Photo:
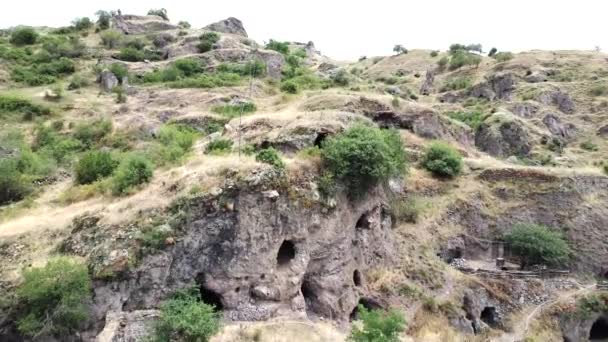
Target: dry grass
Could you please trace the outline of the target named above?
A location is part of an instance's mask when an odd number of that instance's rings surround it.
[[[275,320],[267,322],[245,323],[234,324],[225,326],[221,332],[210,340],[212,342],[249,342],[253,341],[258,342],[325,342],[327,341],[338,342],[346,340],[346,334],[340,331],[330,323],[325,323],[321,322],[315,323],[306,320],[298,321]]]

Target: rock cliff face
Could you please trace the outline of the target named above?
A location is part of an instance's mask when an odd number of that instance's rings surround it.
[[[305,184],[295,192],[279,187],[244,187],[229,185],[217,196],[188,199],[188,221],[182,228],[183,233],[174,244],[155,254],[145,257],[136,269],[122,274],[119,280],[99,281],[95,284],[94,313],[100,320],[108,313],[115,316],[119,312],[154,308],[173,291],[194,284],[200,288],[203,300],[221,310],[227,319],[252,321],[263,320],[276,316],[316,315],[339,320],[347,319],[354,311],[358,303],[375,303],[374,298],[367,298],[365,274],[369,268],[391,264],[394,260],[395,248],[392,235],[392,223],[383,191],[379,189],[370,192],[365,199],[355,201],[343,200],[324,202],[319,200],[316,191]],[[75,233],[71,239],[72,243],[97,229],[93,224],[91,229]],[[276,179],[277,174],[261,174],[256,177]]]

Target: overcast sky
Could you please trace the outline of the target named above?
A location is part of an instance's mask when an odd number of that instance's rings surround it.
[[[75,1],[63,0],[4,0],[0,14],[0,26],[7,27],[18,25],[55,26],[68,25],[74,17],[93,16],[98,9],[110,10],[121,9],[123,14],[145,14],[149,8],[167,8],[171,21],[187,20],[196,28],[230,16],[241,18],[250,37],[260,42],[275,39],[306,42],[312,40],[321,52],[336,59],[355,59],[363,55],[371,56],[392,54],[392,46],[399,43],[410,49],[419,48],[444,50],[452,43],[481,43],[486,51],[494,45],[500,50],[520,51],[534,49],[574,49],[591,50],[598,45],[608,52],[608,1],[604,0],[423,0],[408,1],[402,0],[345,1],[317,0],[292,1],[284,0],[215,0],[199,1],[163,0],[106,0],[102,1],[80,0]]]

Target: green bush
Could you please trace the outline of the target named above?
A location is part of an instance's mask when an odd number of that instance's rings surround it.
[[[485,114],[479,111],[475,111],[467,112],[461,111],[463,112],[451,112],[447,114],[451,118],[464,123],[470,127],[476,132],[483,121],[487,118],[487,114]]]
[[[591,88],[590,93],[593,96],[602,96],[606,94],[608,94],[608,86],[603,84],[601,85],[596,85]]]
[[[297,84],[292,80],[287,80],[282,82],[280,87],[281,91],[291,94],[296,94],[299,92],[299,88]]]
[[[241,83],[241,79],[238,74],[228,73],[223,73],[219,73],[211,74],[203,74],[197,77],[192,78],[188,78],[167,83],[168,86],[172,88],[210,88],[231,86],[235,86]]]
[[[122,63],[112,63],[108,68],[108,70],[112,72],[119,80],[122,80],[123,78],[128,76],[128,68]]]
[[[439,51],[435,50],[434,50],[430,52],[430,56],[433,57],[437,57],[439,53]]]
[[[498,52],[497,48],[493,47],[492,47],[488,54],[488,57],[492,57]]]
[[[126,103],[127,101],[127,95],[125,90],[122,86],[119,86],[112,88],[112,94],[113,92],[116,96],[115,101],[117,103]]]
[[[100,30],[105,30],[109,28],[110,24],[111,14],[106,11],[100,10],[95,13],[95,14],[98,18],[97,23],[97,25]]]
[[[185,58],[183,59],[176,60],[173,64],[176,68],[182,72],[185,77],[190,77],[199,74],[203,71],[200,60],[195,58]]]
[[[85,147],[90,147],[96,144],[100,141],[106,136],[112,132],[112,121],[107,119],[101,119],[88,123],[83,123],[79,124],[74,128],[73,137],[82,143]]]
[[[454,52],[451,57],[449,61],[449,70],[455,70],[468,65],[474,65],[478,66],[481,62],[481,56],[463,50],[459,50]]]
[[[19,46],[31,45],[36,43],[38,37],[38,33],[34,29],[30,27],[18,27],[12,31],[10,37],[9,42],[14,45]]]
[[[29,119],[39,116],[50,115],[51,113],[51,109],[42,105],[36,104],[31,101],[15,95],[5,94],[0,94],[0,118],[6,119],[8,114],[21,114],[24,118]]]
[[[437,62],[438,66],[440,69],[444,69],[447,65],[449,62],[449,58],[446,56],[444,56]]]
[[[387,312],[380,310],[368,310],[360,304],[357,310],[358,317],[362,324],[361,326],[353,324],[353,328],[348,338],[349,341],[360,342],[399,342],[399,334],[405,330],[406,321],[404,317],[400,312],[393,310]]]
[[[121,49],[119,54],[117,58],[121,60],[134,62],[138,61],[142,61],[144,59],[144,55],[143,51],[135,49],[136,48],[130,47],[126,47],[122,49]]]
[[[113,30],[107,30],[101,33],[100,36],[102,43],[105,47],[109,49],[113,49],[119,46],[122,41],[124,37],[123,33],[117,30],[111,29]]]
[[[340,69],[340,70],[333,74],[330,78],[334,84],[338,85],[339,86],[348,86],[350,82],[350,79],[346,70],[342,69]]]
[[[84,18],[77,18],[72,21],[72,24],[76,30],[80,31],[87,30],[93,26],[93,24],[91,20],[87,17],[82,17]]]
[[[455,177],[461,173],[463,165],[462,157],[458,151],[446,143],[440,142],[433,142],[426,150],[423,157],[422,164],[427,170],[438,176],[445,177]]]
[[[120,195],[129,192],[132,188],[150,181],[153,175],[153,166],[151,162],[143,156],[133,154],[128,156],[121,162],[116,170],[112,179],[112,187],[114,194]]]
[[[175,341],[194,342],[206,342],[220,330],[220,315],[214,311],[214,307],[206,304],[201,301],[200,292],[197,288],[193,288],[177,292],[173,297],[162,304],[160,308],[160,316],[154,327],[154,332],[151,340],[155,342]]]
[[[168,163],[172,163],[180,161],[187,153],[191,151],[193,145],[197,134],[192,130],[186,127],[175,125],[165,125],[160,128],[158,135],[158,147],[156,151],[156,156],[154,160],[159,166]]]
[[[32,191],[31,183],[30,185],[24,176],[19,172],[17,160],[12,158],[0,158],[0,205],[4,205],[13,202],[20,201]]]
[[[222,154],[230,152],[231,149],[233,144],[232,140],[223,138],[219,138],[214,140],[210,141],[206,147],[206,153],[213,154]]]
[[[78,330],[86,322],[88,315],[86,303],[89,299],[91,294],[91,283],[86,266],[68,257],[57,257],[52,259],[43,267],[36,267],[25,270],[23,274],[24,281],[17,290],[18,297],[24,308],[23,312],[17,323],[17,327],[22,334],[30,337],[55,335],[64,338]]]
[[[265,48],[267,49],[276,51],[286,55],[289,53],[289,43],[287,42],[282,42],[271,39],[270,40],[266,45]]]
[[[228,104],[215,106],[211,108],[211,111],[231,119],[237,117],[241,114],[246,114],[251,113],[256,111],[257,109],[254,103],[248,102],[244,102],[239,104]]]
[[[259,162],[265,163],[273,166],[279,169],[283,169],[285,165],[280,156],[277,150],[272,147],[268,147],[257,152],[255,159]]]
[[[598,151],[599,149],[599,147],[593,142],[589,140],[582,142],[580,145],[581,148],[588,151]]]
[[[27,66],[16,66],[11,69],[11,78],[17,82],[22,82],[32,86],[36,86],[54,83],[57,77],[73,73],[75,70],[75,65],[73,61],[65,57],[62,57],[47,63],[40,63]]]
[[[45,51],[49,53],[53,58],[64,57],[71,58],[75,58],[82,57],[86,51],[86,47],[84,43],[76,36],[45,36],[40,39],[42,46],[44,50],[39,52]]]
[[[160,8],[162,9],[150,9],[147,14],[150,15],[155,15],[160,17],[167,21],[169,20],[167,12],[168,11],[164,8]]]
[[[509,245],[512,253],[520,258],[522,268],[531,265],[544,264],[550,266],[563,266],[568,262],[570,255],[570,249],[562,234],[545,226],[533,224],[521,224],[513,227],[512,231],[505,235],[505,240]]]
[[[197,47],[198,47],[199,52],[204,53],[212,50],[213,49],[213,45],[218,41],[219,41],[220,37],[217,33],[213,32],[208,32],[204,33],[199,37],[200,41]]]
[[[143,39],[139,37],[132,37],[134,38],[127,39],[123,46],[131,48],[138,50],[143,50],[146,45],[146,41]]]
[[[182,28],[187,29],[191,28],[191,24],[187,21],[179,21],[178,24],[179,27]]]
[[[70,79],[67,89],[70,90],[74,90],[89,86],[90,84],[89,80],[87,78],[80,74],[74,74]]]
[[[394,46],[393,51],[394,52],[398,54],[407,54],[408,52],[408,51],[405,47],[400,44],[398,44]]]
[[[265,76],[266,72],[266,64],[262,60],[256,59],[243,64],[231,63],[230,64],[226,63],[220,64],[217,68],[217,72],[226,72],[238,74],[241,76],[246,76],[261,77]]]
[[[514,58],[514,55],[510,52],[500,52],[493,55],[493,57],[494,59],[499,62],[505,62]]]
[[[406,159],[401,140],[397,131],[374,128],[361,125],[356,125],[339,135],[328,139],[324,146],[322,155],[324,163],[328,170],[338,180],[343,183],[352,195],[360,195],[377,183],[386,181],[391,177],[401,175],[406,169]]]
[[[471,80],[468,78],[464,77],[461,77],[457,78],[452,78],[447,80],[441,89],[441,91],[457,90],[466,89],[470,87],[471,85]]]
[[[110,152],[100,151],[94,151],[96,150],[88,152],[82,156],[75,168],[76,180],[78,184],[89,184],[94,182],[99,179],[112,175],[118,164],[117,160],[114,160]]]

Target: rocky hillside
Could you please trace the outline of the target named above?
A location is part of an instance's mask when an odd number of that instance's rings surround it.
[[[582,341],[608,339],[608,298],[603,281],[608,279],[608,58],[604,53],[576,51],[482,52],[479,46],[454,44],[445,51],[404,50],[387,57],[361,57],[357,62],[341,63],[321,54],[311,42],[253,41],[238,18],[229,18],[198,29],[185,22],[173,23],[162,9],[143,16],[101,11],[97,21],[77,19],[72,26],[59,28],[12,28],[0,31],[0,338],[9,341],[196,341],[377,341],[370,335],[370,312],[396,324],[391,341]]]

